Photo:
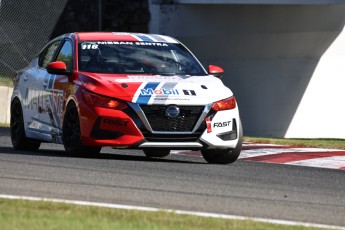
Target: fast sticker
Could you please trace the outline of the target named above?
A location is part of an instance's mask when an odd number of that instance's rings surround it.
[[[117,118],[107,117],[103,117],[100,124],[99,128],[104,130],[108,130],[112,131],[122,129],[127,127],[129,122],[128,120]]]
[[[213,125],[213,127],[219,127],[217,128],[226,127],[230,126],[231,122],[232,121],[226,121],[224,122],[215,122]]]

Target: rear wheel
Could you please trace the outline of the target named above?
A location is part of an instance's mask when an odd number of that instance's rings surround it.
[[[10,121],[11,139],[12,144],[15,149],[20,150],[24,150],[35,151],[39,149],[41,142],[37,140],[34,139],[30,139],[25,136],[25,132],[22,107],[19,99],[14,99],[11,105],[11,117]]]
[[[235,162],[238,158],[242,149],[243,135],[242,125],[240,121],[239,124],[239,135],[238,142],[235,148],[230,150],[201,150],[202,154],[204,158],[208,163],[217,164],[227,164]]]
[[[77,108],[75,104],[71,102],[67,106],[64,119],[63,126],[63,141],[64,147],[66,152],[73,155],[84,156],[92,155],[100,153],[101,147],[97,147],[89,146],[82,145],[81,136],[79,117]]]
[[[170,150],[168,149],[157,148],[153,148],[151,149],[145,149],[143,150],[145,155],[148,157],[165,157],[169,155],[170,154]]]

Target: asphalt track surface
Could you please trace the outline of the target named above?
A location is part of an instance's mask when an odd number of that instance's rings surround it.
[[[32,196],[73,200],[79,200],[151,207],[205,212],[263,218],[286,220],[340,226],[345,226],[345,171],[341,170],[273,164],[239,160],[232,165],[215,165],[207,164],[201,157],[178,155],[171,155],[162,159],[148,159],[139,150],[114,150],[110,148],[104,148],[98,158],[87,158],[73,157],[65,154],[61,145],[49,144],[43,144],[38,152],[17,151],[12,148],[10,141],[8,129],[0,128],[0,194]]]

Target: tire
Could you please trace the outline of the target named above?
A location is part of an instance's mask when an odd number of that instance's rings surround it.
[[[77,106],[72,102],[67,105],[67,106],[64,118],[63,125],[63,136],[62,134],[63,143],[66,153],[77,156],[85,156],[96,155],[100,152],[102,147],[87,146],[83,145],[82,146],[81,135],[79,117]]]
[[[170,150],[169,149],[157,148],[153,148],[151,149],[145,149],[143,150],[145,155],[148,157],[152,158],[155,157],[165,157],[169,155],[170,154]]]
[[[38,140],[27,138],[25,135],[25,130],[24,126],[23,113],[20,101],[16,97],[11,104],[11,116],[10,121],[11,141],[14,148],[14,149],[19,150],[23,150],[34,151],[38,150],[41,144],[42,143]]]
[[[239,135],[238,142],[235,148],[230,150],[201,150],[201,152],[204,158],[208,163],[215,164],[227,164],[235,162],[238,158],[240,154],[242,147],[243,137],[243,133],[241,121],[239,123]]]

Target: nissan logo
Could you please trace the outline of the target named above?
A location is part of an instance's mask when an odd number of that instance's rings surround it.
[[[180,109],[176,106],[169,106],[166,110],[165,112],[168,117],[172,118],[176,118],[180,113]]]

